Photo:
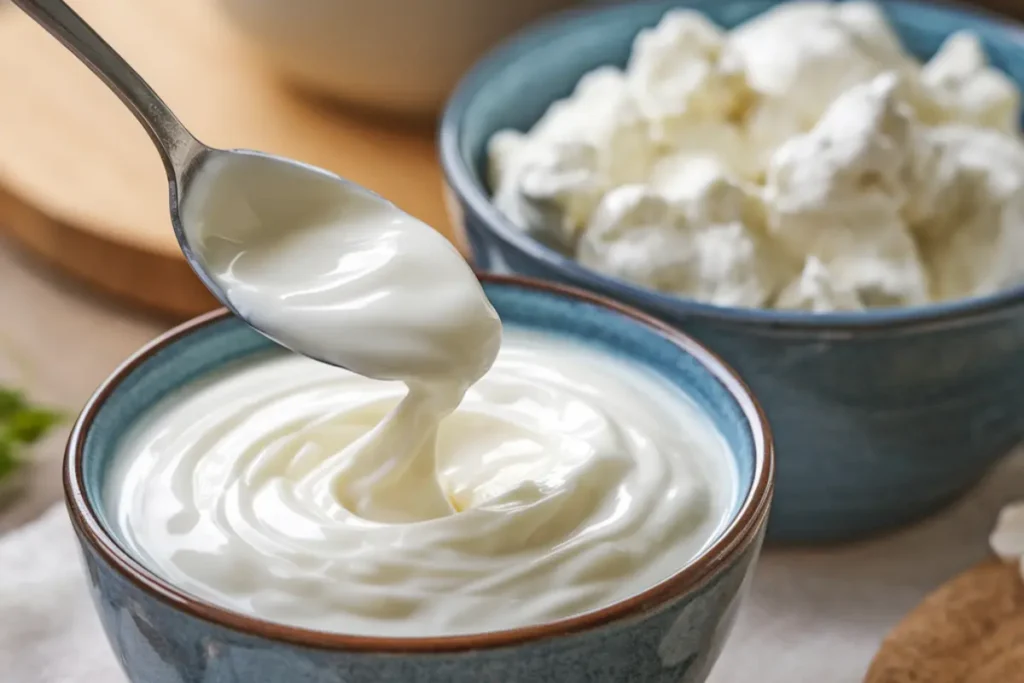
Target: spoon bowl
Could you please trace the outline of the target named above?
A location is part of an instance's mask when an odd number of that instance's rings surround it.
[[[298,341],[284,327],[260,322],[259,305],[247,303],[246,290],[249,286],[244,277],[245,245],[239,238],[258,239],[260,232],[276,235],[279,241],[287,241],[288,231],[270,229],[283,223],[319,221],[326,223],[331,218],[324,210],[325,206],[341,207],[369,206],[378,213],[405,215],[390,202],[373,192],[326,170],[279,156],[247,149],[225,150],[204,146],[180,177],[170,179],[171,217],[174,232],[187,262],[203,283],[226,308],[262,334],[281,346],[329,364],[343,366],[342,361],[327,349],[311,348],[308,340]],[[351,246],[343,244],[344,249],[321,251],[319,262],[313,264],[323,275],[337,270]],[[300,290],[311,285],[314,278],[310,272],[295,272],[287,288]],[[311,267],[311,263],[295,259],[298,269]]]

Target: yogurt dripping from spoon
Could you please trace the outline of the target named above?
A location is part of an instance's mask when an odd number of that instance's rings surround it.
[[[467,389],[489,371],[501,346],[502,326],[473,272],[455,248],[438,232],[367,190],[317,170],[262,157],[231,154],[210,158],[193,180],[181,221],[198,259],[237,312],[259,330],[294,351],[369,378],[405,382],[409,392],[385,419],[306,479],[311,490],[305,492],[320,504],[341,506],[363,518],[379,522],[402,523],[445,517],[456,512],[434,475],[438,423],[457,408]]]
[[[255,156],[212,157],[191,181],[181,215],[186,239],[212,287],[258,330],[308,357],[276,353],[236,362],[163,397],[123,437],[105,496],[125,547],[174,585],[212,603],[275,623],[349,634],[414,637],[477,633],[557,621],[632,597],[677,573],[717,536],[735,509],[738,479],[728,442],[710,418],[669,378],[616,352],[615,341],[598,338],[594,344],[516,325],[504,331],[473,272],[443,237],[371,193],[310,168]]]

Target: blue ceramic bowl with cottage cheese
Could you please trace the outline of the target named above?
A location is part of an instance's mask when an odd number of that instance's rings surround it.
[[[566,336],[648,367],[680,389],[712,420],[730,447],[739,481],[728,522],[695,559],[681,562],[677,573],[652,588],[609,607],[564,620],[521,629],[454,637],[388,638],[331,634],[271,623],[227,610],[195,598],[152,572],[125,550],[104,510],[102,491],[121,437],[163,396],[232,362],[274,348],[272,343],[224,311],[197,318],[157,339],[116,370],[85,407],[69,438],[64,471],[66,500],[83,555],[93,599],[110,642],[132,683],[375,683],[382,681],[429,683],[632,683],[639,681],[687,683],[703,681],[719,653],[760,550],[773,491],[773,449],[768,426],[754,398],[732,370],[694,340],[644,314],[563,286],[483,275],[485,290],[505,324]]]
[[[742,374],[764,405],[779,447],[778,492],[768,531],[769,541],[800,542],[844,540],[896,527],[936,511],[968,490],[1024,436],[1024,289],[1019,288],[992,296],[915,308],[822,314],[718,307],[665,295],[593,271],[520,232],[491,203],[484,173],[487,140],[500,129],[527,130],[554,101],[568,95],[583,74],[601,65],[625,65],[635,35],[674,7],[695,7],[724,28],[734,27],[780,3],[769,0],[661,0],[570,13],[525,31],[484,59],[464,80],[449,103],[441,125],[440,144],[452,217],[481,270],[527,274],[590,289],[648,312],[704,341]],[[949,34],[966,29],[980,36],[993,64],[1024,85],[1024,29],[996,18],[943,6],[896,0],[883,6],[906,48],[922,59],[931,56]]]

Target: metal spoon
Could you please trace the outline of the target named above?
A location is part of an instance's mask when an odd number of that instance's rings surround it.
[[[222,304],[256,330],[278,343],[300,353],[308,353],[256,325],[233,305],[226,293],[208,271],[183,222],[184,211],[194,180],[205,168],[241,157],[256,157],[264,162],[280,165],[281,176],[294,178],[296,172],[313,176],[310,180],[336,182],[348,192],[359,192],[390,206],[388,202],[374,193],[325,170],[282,157],[249,150],[222,150],[209,147],[195,138],[139,74],[75,12],[63,0],[12,0],[16,5],[56,38],[94,72],[128,107],[147,131],[160,154],[168,179],[171,223],[179,245],[189,264],[204,284]]]

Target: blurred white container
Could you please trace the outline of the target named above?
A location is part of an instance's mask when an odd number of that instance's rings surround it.
[[[297,83],[315,91],[373,107],[413,115],[436,114],[460,77],[482,53],[506,36],[543,15],[577,4],[579,0],[220,0],[230,18],[278,71]]]

